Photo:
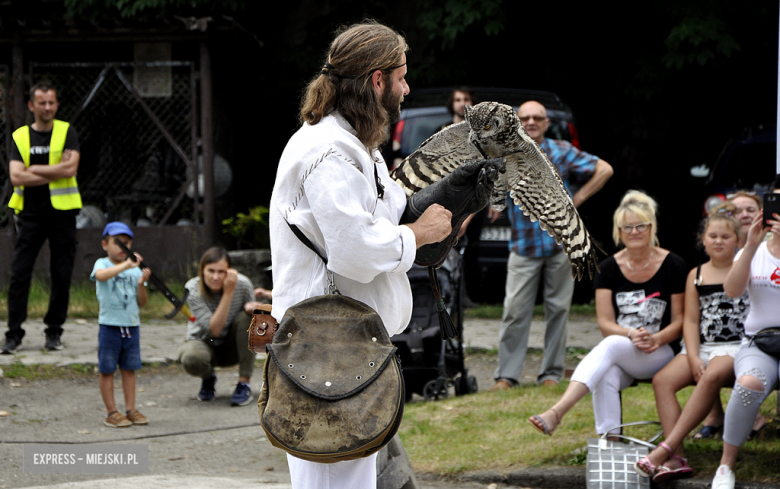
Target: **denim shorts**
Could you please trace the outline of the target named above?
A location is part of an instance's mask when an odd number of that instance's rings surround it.
[[[113,374],[118,366],[121,370],[130,371],[141,369],[140,340],[140,327],[124,327],[99,325],[98,350],[99,372],[103,374]]]
[[[738,340],[733,342],[709,342],[701,343],[699,347],[699,355],[705,367],[708,365],[709,361],[718,356],[730,356],[733,360],[741,347],[742,342]],[[687,355],[687,349],[683,343],[681,354]]]

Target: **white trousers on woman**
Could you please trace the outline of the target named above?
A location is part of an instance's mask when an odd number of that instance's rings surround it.
[[[573,374],[571,380],[585,384],[592,394],[594,415],[596,424],[596,433],[602,434],[621,424],[621,410],[620,391],[628,387],[637,379],[641,380],[650,379],[674,357],[673,349],[668,345],[661,346],[654,352],[647,354],[636,348],[627,336],[610,335],[602,340],[578,365]]]
[[[378,453],[364,458],[330,464],[325,464],[306,461],[287,454],[288,465],[293,489],[376,489],[376,461]]]

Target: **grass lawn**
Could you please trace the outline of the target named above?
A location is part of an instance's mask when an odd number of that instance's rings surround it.
[[[98,306],[94,282],[87,280],[82,280],[72,282],[68,314],[69,318],[96,318],[98,314]],[[49,291],[49,284],[42,280],[34,279],[31,286],[28,309],[28,317],[33,318],[42,318],[48,309]],[[156,319],[164,319],[164,315],[170,312],[173,307],[165,298],[162,293],[149,286],[148,303],[140,310],[141,320]],[[465,317],[489,319],[501,319],[503,308],[502,304],[480,304],[465,311]],[[570,318],[578,320],[590,320],[595,321],[595,306],[591,304],[580,305],[574,304],[571,308]],[[7,302],[8,290],[3,288],[0,292],[0,320],[7,320]],[[184,290],[184,284],[179,281],[165,284],[177,297],[181,297]],[[534,307],[534,319],[540,320],[544,318],[543,304]]]
[[[465,317],[485,319],[502,319],[503,304],[477,304],[476,306],[465,310]],[[587,320],[596,321],[595,306],[594,302],[589,304],[572,304],[570,311],[570,318],[574,320]],[[538,304],[534,306],[533,320],[544,320],[544,308],[543,304]]]
[[[99,310],[96,295],[95,283],[87,280],[72,283],[68,313],[68,318],[97,318]],[[28,307],[28,318],[42,318],[48,309],[49,289],[48,283],[37,279],[32,281]],[[149,287],[147,304],[140,311],[141,320],[158,319],[164,319],[164,315],[173,310],[173,305],[166,299],[162,293]],[[7,320],[8,312],[7,304],[8,290],[4,289],[0,293],[0,319]],[[183,283],[176,282],[165,284],[178,297],[182,297],[184,287]]]
[[[567,466],[584,466],[587,438],[595,436],[591,397],[587,395],[566,415],[552,437],[543,436],[526,421],[529,416],[540,413],[555,403],[568,385],[565,381],[554,389],[529,386],[496,392],[486,392],[434,402],[420,402],[407,405],[400,433],[405,447],[417,471],[449,475],[470,471],[495,470],[504,472],[532,467]],[[762,412],[769,422],[763,441],[756,440],[748,442],[742,448],[737,466],[737,481],[776,482],[780,478],[777,463],[780,458],[780,422],[775,420],[776,392],[762,406]],[[693,441],[690,437],[685,443],[686,456],[699,477],[711,478],[719,463],[723,443],[718,440]],[[625,421],[658,420],[651,384],[641,384],[623,392],[623,417]],[[659,431],[661,427],[636,427],[627,429],[626,433],[646,440]],[[678,398],[682,404],[687,400],[693,387],[680,391]],[[731,389],[723,389],[721,393],[723,404],[727,404]]]

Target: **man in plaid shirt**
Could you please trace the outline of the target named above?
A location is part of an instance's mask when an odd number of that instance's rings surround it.
[[[567,332],[567,323],[574,287],[568,258],[554,239],[533,222],[508,197],[507,210],[512,227],[504,307],[499,348],[499,366],[494,375],[496,383],[491,390],[507,389],[518,383],[526,352],[534,305],[540,279],[544,278],[544,300],[547,325],[545,335],[544,356],[537,382],[546,386],[557,385],[563,375]],[[613,174],[613,168],[604,160],[579,150],[567,141],[547,139],[543,136],[550,123],[545,107],[536,101],[529,101],[520,106],[518,115],[528,135],[537,142],[553,163],[577,207],[599,190]]]

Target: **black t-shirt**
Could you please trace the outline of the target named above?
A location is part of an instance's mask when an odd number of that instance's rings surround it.
[[[636,328],[643,327],[652,333],[659,331],[667,326],[671,321],[671,298],[673,294],[684,293],[687,274],[685,262],[677,255],[670,251],[658,271],[651,279],[643,283],[630,282],[622,273],[614,257],[609,257],[600,264],[600,271],[594,279],[595,289],[609,289],[612,293],[612,299],[617,324],[627,328]],[[675,352],[679,352],[679,339],[670,344]]]
[[[51,204],[48,184],[38,186],[25,186],[24,193],[24,203],[23,214],[27,217],[35,215],[43,215],[55,212]],[[49,165],[50,142],[53,131],[40,132],[30,128],[30,165]],[[73,127],[69,125],[66,138],[64,149],[79,151],[79,143],[77,134]],[[11,152],[11,160],[24,161],[16,144],[12,139]],[[64,212],[77,214],[78,210]]]

